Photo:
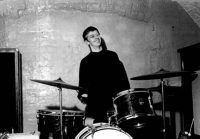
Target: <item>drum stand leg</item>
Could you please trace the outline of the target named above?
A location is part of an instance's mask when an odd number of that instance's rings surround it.
[[[161,89],[162,93],[161,91],[162,95],[162,111],[163,125],[163,132],[162,130],[163,134],[163,139],[166,139],[166,123],[165,119],[166,121],[165,116],[165,105],[164,92],[164,81],[165,80],[161,79],[161,83],[162,91]]]
[[[63,118],[62,114],[63,116],[62,103],[62,88],[60,87],[58,88],[59,92],[59,101],[60,105],[59,103],[60,107],[60,131],[61,139],[63,139],[63,129],[62,131],[63,125]]]

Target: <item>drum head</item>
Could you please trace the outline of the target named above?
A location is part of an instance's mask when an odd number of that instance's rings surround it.
[[[126,95],[130,93],[133,93],[134,91],[134,89],[127,89],[129,90],[125,90],[120,92],[114,97],[114,101],[118,98],[122,96]]]
[[[123,96],[128,95],[134,93],[146,93],[148,95],[149,94],[149,90],[145,88],[136,88],[134,89],[130,89],[119,92],[114,98],[113,100],[115,101],[117,99]]]
[[[94,139],[92,138],[97,139],[132,139],[132,137],[121,129],[117,127],[111,126],[109,124],[103,123],[98,123],[94,124],[94,129],[88,128],[90,127],[85,127],[76,137],[75,139]]]
[[[36,135],[29,134],[27,133],[28,134],[24,133],[17,133],[13,134],[8,134],[8,139],[39,139],[39,135],[34,134]]]
[[[67,110],[62,110],[63,117],[64,116],[84,116],[84,112],[82,111]],[[41,115],[48,115],[51,116],[49,115],[55,116],[59,116],[60,114],[60,110],[50,110],[46,109],[48,110],[42,109],[44,110],[38,110],[38,112],[37,113]]]

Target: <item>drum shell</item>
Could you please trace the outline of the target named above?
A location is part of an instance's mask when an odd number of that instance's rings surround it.
[[[60,135],[60,111],[58,110],[38,110],[37,115],[38,126],[38,130],[40,133],[40,138],[43,139],[49,139],[49,137],[51,137],[58,138]],[[84,118],[84,113],[81,111],[75,111],[67,110],[63,110],[62,117],[62,121],[63,137],[66,139],[73,139],[78,132],[84,128],[83,122]]]
[[[146,117],[153,116],[155,116],[155,112],[153,108],[151,96],[148,90],[146,89],[130,89],[121,92],[117,94],[113,101],[117,112],[117,121],[119,124],[127,120],[131,119],[135,119],[137,124],[138,119],[142,119]]]

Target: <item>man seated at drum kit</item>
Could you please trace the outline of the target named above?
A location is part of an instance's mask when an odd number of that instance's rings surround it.
[[[104,41],[100,35],[100,33],[98,29],[92,26],[87,27],[82,34],[83,39],[90,49],[90,53],[86,57],[81,60],[79,74],[79,86],[87,90],[87,92],[79,92],[78,99],[83,100],[83,96],[84,94],[88,95],[86,104],[85,115],[85,126],[91,126],[95,123],[102,122],[107,122],[107,115],[110,110],[111,114],[114,109],[113,104],[113,97],[119,92],[130,88],[128,78],[124,67],[122,63],[119,59],[117,54],[115,52],[108,50]]]

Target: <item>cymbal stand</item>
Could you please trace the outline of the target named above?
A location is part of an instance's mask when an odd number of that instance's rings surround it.
[[[62,103],[62,88],[60,87],[58,87],[59,92],[59,96],[60,110],[60,131],[61,139],[63,139],[63,132],[62,127],[63,129],[63,116]]]
[[[162,111],[163,125],[163,131],[164,139],[166,139],[166,123],[165,119],[166,121],[165,116],[165,105],[164,92],[164,81],[161,77],[161,85],[162,89],[161,87],[162,91],[161,89],[162,97]]]

